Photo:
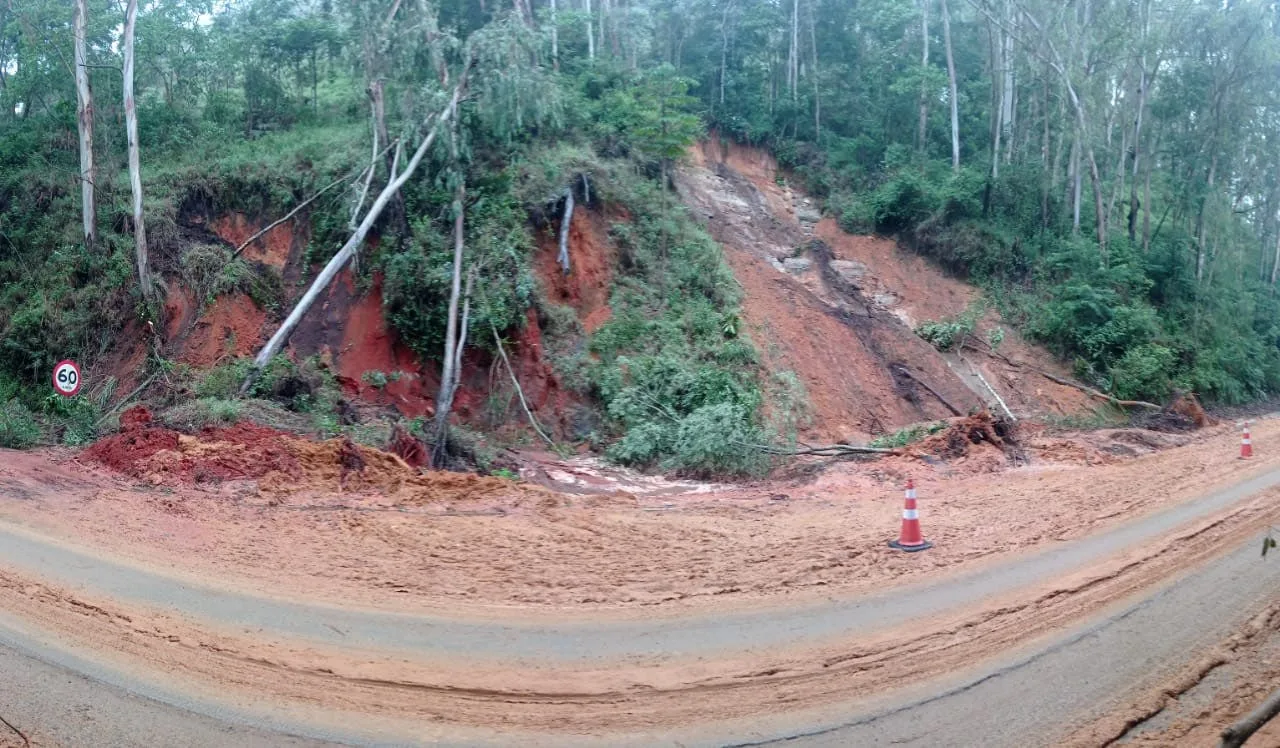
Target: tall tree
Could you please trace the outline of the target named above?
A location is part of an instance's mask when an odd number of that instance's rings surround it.
[[[941,0],[941,11],[943,22],[944,42],[948,75],[948,88],[950,111],[952,158],[953,171],[960,172],[960,144],[958,102],[958,89],[951,31],[950,14],[946,0]]]
[[[919,99],[919,115],[917,139],[917,146],[922,153],[926,151],[927,145],[927,134],[929,83],[929,45],[930,37],[928,19],[928,7],[930,0],[919,0],[921,28],[921,44],[922,48],[921,71],[921,79]]]
[[[94,145],[93,129],[94,109],[89,74],[87,48],[87,0],[75,0],[74,23],[75,50],[74,57],[77,98],[77,125],[79,138],[80,176],[82,203],[82,233],[84,241],[91,247],[97,240],[96,204],[95,192],[96,174],[93,149]]]
[[[144,207],[138,134],[138,126],[134,85],[135,57],[135,33],[138,9],[138,0],[127,0],[125,21],[123,33],[123,100],[127,132],[128,166],[132,194],[136,260],[139,283],[144,299],[153,303],[156,298],[156,290],[151,277],[144,217]]]

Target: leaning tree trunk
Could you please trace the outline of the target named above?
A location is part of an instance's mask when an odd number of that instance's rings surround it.
[[[150,302],[155,300],[155,292],[149,268],[148,250],[143,213],[143,196],[140,169],[140,160],[136,106],[134,91],[134,43],[138,0],[128,0],[124,30],[123,91],[128,147],[128,166],[132,191],[137,268],[140,286],[144,299]]]
[[[314,302],[352,258],[392,198],[403,186],[416,170],[437,136],[441,126],[449,122],[456,114],[460,100],[466,89],[468,71],[464,70],[448,104],[403,171],[397,175],[393,173],[391,181],[381,192],[357,229],[342,248],[328,263],[276,332],[256,357],[252,368],[241,388],[241,394],[247,392],[261,370],[281,349]]]
[[[79,139],[80,175],[82,198],[82,234],[87,245],[92,246],[97,240],[95,187],[96,177],[93,148],[93,130],[94,108],[87,64],[86,28],[87,24],[87,0],[76,0],[74,20],[75,52],[75,76],[77,91],[77,118]]]

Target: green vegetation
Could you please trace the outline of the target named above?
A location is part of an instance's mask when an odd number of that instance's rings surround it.
[[[955,350],[961,347],[969,336],[973,335],[977,326],[977,321],[986,310],[982,304],[971,304],[961,315],[936,321],[927,321],[916,327],[915,333],[940,351],[946,352]],[[1001,331],[993,347],[997,346],[1004,339]],[[996,332],[1000,328],[993,328],[992,333]]]
[[[947,425],[944,421],[935,423],[916,424],[893,433],[878,437],[870,442],[870,447],[885,449],[897,449],[905,447],[920,441],[945,429]]]
[[[468,84],[457,117],[436,131],[418,170],[389,201],[354,263],[360,289],[381,278],[385,316],[426,366],[440,365],[453,323],[467,310],[467,347],[493,350],[495,338],[514,339],[533,308],[561,383],[600,411],[580,437],[622,463],[700,474],[754,474],[768,466],[755,444],[790,438],[802,417],[803,388],[766,376],[741,327],[739,291],[717,248],[672,194],[672,167],[706,131],[769,148],[847,230],[889,234],[951,272],[979,284],[1007,321],[1073,364],[1080,378],[1121,398],[1159,399],[1184,388],[1216,402],[1240,403],[1280,390],[1280,184],[1270,168],[1280,156],[1280,18],[1261,0],[979,4],[937,2],[807,0],[791,5],[749,0],[594,7],[535,7],[531,18],[473,1],[319,3],[296,0],[175,0],[145,5],[139,19],[138,105],[152,273],[186,287],[201,305],[238,292],[278,319],[336,249],[439,118],[458,83]],[[0,440],[13,444],[90,440],[113,393],[104,384],[111,340],[137,339],[164,311],[138,289],[121,120],[119,5],[92,6],[87,43],[94,96],[96,241],[83,236],[71,17],[65,2],[29,0],[0,10]],[[569,196],[607,220],[619,253],[607,323],[588,336],[571,310],[550,302],[533,269],[541,231],[552,240]],[[277,358],[254,384],[248,400],[312,419],[322,434],[345,430],[332,375],[317,363]],[[290,222],[307,251],[298,286],[214,237],[209,223],[234,212],[265,225],[315,197]],[[187,377],[198,403],[190,421],[227,422],[251,364],[236,360]],[[74,402],[45,399],[49,368],[67,356],[96,373],[93,390]],[[921,325],[919,335],[946,351],[977,332],[978,310]],[[455,452],[486,455],[485,439],[459,430]],[[455,220],[462,218],[463,263],[454,268]],[[368,372],[366,382],[385,388],[395,372]],[[993,327],[985,341],[996,349],[1005,331]]]
[[[0,448],[19,449],[29,448],[36,445],[41,437],[40,429],[36,424],[35,415],[18,401],[12,399],[0,404]]]

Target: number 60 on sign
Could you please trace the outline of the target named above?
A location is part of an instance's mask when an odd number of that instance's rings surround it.
[[[69,360],[64,360],[56,365],[53,372],[53,385],[57,393],[66,397],[74,397],[81,389],[81,373],[77,364]]]

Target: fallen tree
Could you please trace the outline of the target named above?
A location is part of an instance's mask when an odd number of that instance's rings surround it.
[[[1221,735],[1220,748],[1239,748],[1247,742],[1249,738],[1271,720],[1280,714],[1280,689],[1273,692],[1262,704],[1237,722],[1224,729]]]
[[[843,444],[812,446],[802,444],[799,449],[786,449],[765,445],[749,445],[766,454],[780,456],[815,456],[834,457],[858,455],[896,455],[905,454],[903,449],[881,448]]]
[[[390,181],[379,195],[355,232],[319,274],[276,332],[257,355],[240,391],[241,395],[246,394],[261,371],[282,348],[312,305],[347,263],[352,259],[383,211],[416,170],[436,139],[443,126],[456,116],[459,105],[466,92],[470,63],[463,71],[448,103],[440,113],[434,117],[435,121],[402,172],[395,174],[404,145],[397,146]]]
[[[1084,385],[1061,378],[1038,368],[1027,362],[1015,360],[1001,354],[990,348],[980,348],[967,340],[960,346],[999,359],[1010,365],[1015,367],[1028,369],[1057,384],[1075,389],[1089,395],[1094,398],[1122,408],[1139,408],[1156,411],[1163,411],[1163,406],[1144,401],[1120,399]]]

